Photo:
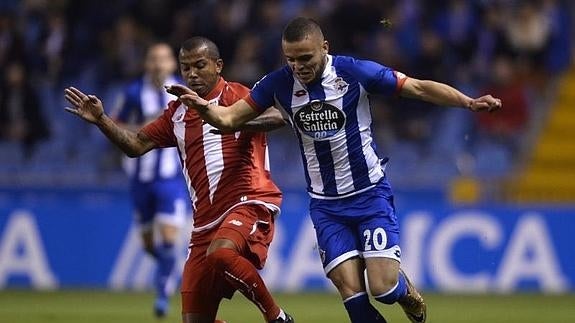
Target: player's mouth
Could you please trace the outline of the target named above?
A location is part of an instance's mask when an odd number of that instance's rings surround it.
[[[304,81],[311,80],[313,77],[313,73],[309,72],[299,72],[296,74],[300,80]]]
[[[196,92],[200,91],[206,86],[202,83],[191,83],[190,86],[191,89]]]

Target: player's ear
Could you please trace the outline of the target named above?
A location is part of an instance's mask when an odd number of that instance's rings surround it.
[[[216,61],[216,70],[218,74],[221,73],[224,64],[222,59],[220,58],[219,57]]]
[[[325,55],[326,54],[329,52],[329,44],[327,40],[324,40],[322,45],[322,49]]]

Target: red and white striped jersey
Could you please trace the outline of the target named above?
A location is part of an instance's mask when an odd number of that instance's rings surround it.
[[[202,240],[203,232],[208,232],[222,221],[227,211],[238,204],[253,203],[263,204],[278,212],[281,201],[281,193],[271,179],[266,138],[264,133],[241,131],[229,134],[212,133],[215,128],[204,121],[195,110],[189,109],[179,101],[171,101],[162,115],[141,130],[160,147],[177,146],[182,163],[184,175],[194,207],[194,220],[193,239],[197,244]],[[249,89],[239,83],[227,82],[221,77],[216,86],[205,98],[222,106],[228,106],[249,94]],[[210,233],[204,237],[209,240]]]

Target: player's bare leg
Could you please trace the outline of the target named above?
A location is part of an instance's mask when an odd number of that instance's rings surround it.
[[[367,276],[370,290],[375,299],[386,304],[392,304],[397,302],[400,305],[411,322],[416,323],[424,323],[426,320],[426,305],[422,297],[400,268],[400,263],[395,259],[380,257],[366,258]]]
[[[341,297],[349,317],[352,323],[386,323],[385,319],[369,301],[369,297],[366,291],[365,281],[363,273],[364,271],[364,263],[361,258],[358,257],[347,260],[338,265],[328,273],[328,277],[339,291]]]

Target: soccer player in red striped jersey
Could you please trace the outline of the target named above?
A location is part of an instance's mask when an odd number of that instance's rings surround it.
[[[72,86],[65,90],[65,97],[72,106],[66,110],[95,125],[129,157],[138,157],[155,148],[178,147],[184,175],[194,207],[194,221],[191,238],[189,255],[184,268],[181,288],[182,300],[182,322],[187,323],[214,323],[220,302],[224,298],[231,298],[234,291],[238,290],[259,308],[266,322],[294,322],[293,318],[276,304],[257,270],[263,268],[274,231],[274,219],[280,213],[281,193],[271,179],[268,164],[266,136],[260,131],[267,131],[283,126],[285,122],[280,112],[274,109],[247,123],[239,129],[229,129],[219,130],[206,123],[194,109],[190,109],[178,100],[170,102],[163,114],[137,132],[132,132],[119,126],[105,114],[101,101],[95,95],[87,95]],[[248,95],[249,89],[240,84],[224,80],[220,75],[223,65],[217,46],[211,41],[202,37],[193,37],[182,44],[179,56],[181,74],[188,87],[205,99],[222,106],[228,106]]]

